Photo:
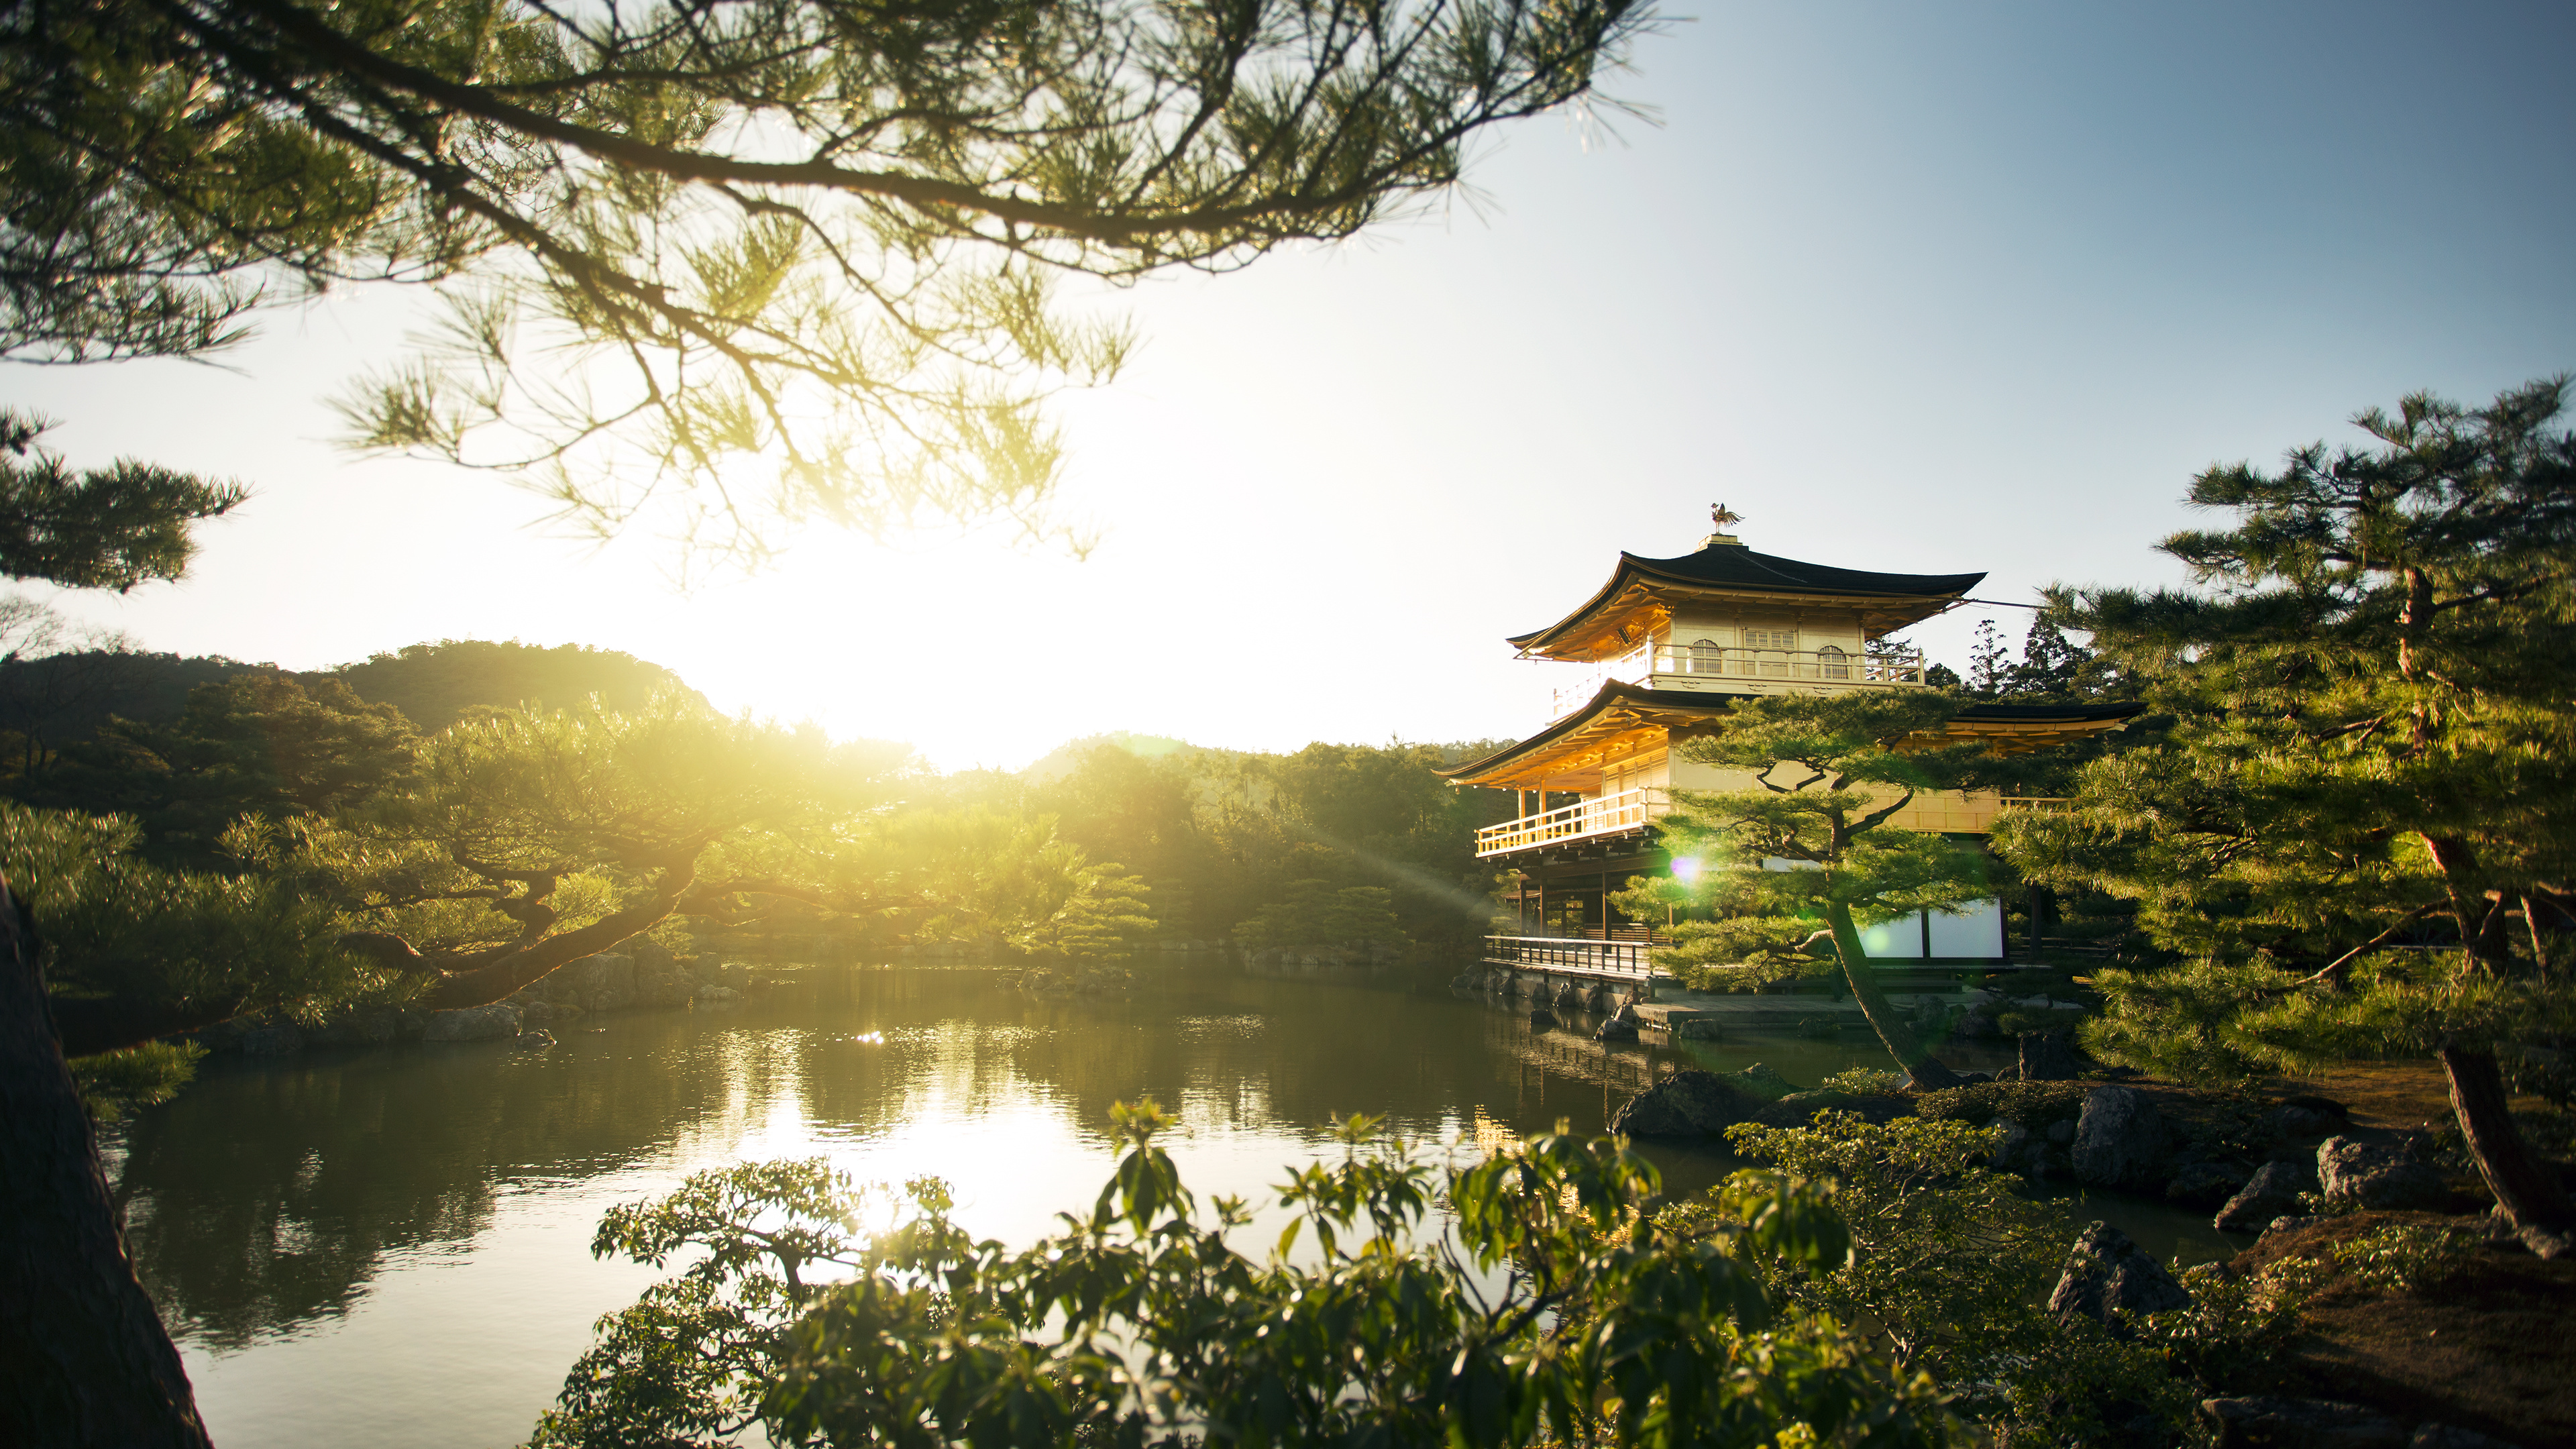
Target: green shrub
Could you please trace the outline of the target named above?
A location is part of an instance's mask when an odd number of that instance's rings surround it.
[[[2140,1340],[2161,1352],[2170,1368],[2211,1394],[2236,1395],[2271,1390],[2301,1332],[2305,1305],[2330,1276],[2322,1264],[2296,1257],[2279,1260],[2252,1274],[2236,1275],[2220,1264],[2203,1264],[2179,1275],[2193,1299],[2187,1307],[2148,1315],[2135,1324]]]
[[[1916,1115],[1931,1120],[1956,1120],[1981,1125],[2000,1115],[2037,1130],[2058,1121],[2079,1119],[2083,1103],[2094,1084],[2079,1082],[2015,1082],[1974,1083],[1922,1094],[1915,1098]]]
[[[197,1043],[153,1042],[122,1050],[74,1058],[67,1063],[77,1089],[94,1119],[113,1122],[132,1109],[151,1106],[167,1100],[193,1079],[197,1063],[207,1054]]]
[[[1851,1068],[1824,1078],[1819,1085],[1819,1090],[1855,1096],[1883,1096],[1896,1094],[1906,1079],[1903,1074],[1866,1068]]]
[[[594,1252],[691,1266],[608,1320],[531,1442],[559,1448],[732,1440],[756,1430],[778,1445],[1178,1445],[1221,1425],[1233,1444],[1528,1445],[1839,1445],[1926,1449],[1945,1441],[1946,1415],[1929,1379],[1891,1367],[1854,1334],[1776,1299],[1749,1263],[1820,1275],[1849,1259],[1850,1240],[1822,1191],[1768,1174],[1737,1173],[1690,1222],[1641,1217],[1661,1185],[1653,1167],[1611,1141],[1554,1133],[1467,1167],[1438,1170],[1356,1118],[1341,1125],[1342,1154],[1291,1172],[1277,1199],[1290,1227],[1246,1256],[1233,1242],[1254,1216],[1244,1200],[1220,1197],[1203,1209],[1153,1139],[1171,1120],[1150,1103],[1112,1112],[1125,1151],[1094,1204],[1062,1216],[1056,1233],[1020,1251],[972,1239],[951,1220],[947,1189],[927,1179],[906,1187],[909,1208],[868,1238],[857,1225],[883,1217],[822,1162],[703,1172],[666,1200],[616,1209],[603,1224]]]
[[[2336,1263],[2359,1282],[2387,1293],[2422,1293],[2454,1279],[2467,1268],[2481,1241],[2475,1233],[2446,1226],[2406,1224],[2382,1227],[2365,1235],[2336,1244],[2332,1252]]]

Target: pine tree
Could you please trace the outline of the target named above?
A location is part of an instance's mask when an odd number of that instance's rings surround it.
[[[1964,705],[1956,695],[1926,690],[1891,690],[1824,696],[1777,696],[1737,701],[1717,734],[1677,745],[1680,755],[1746,776],[1747,788],[1710,792],[1675,790],[1673,809],[1659,824],[1662,841],[1675,857],[1703,863],[1687,903],[1713,909],[1726,919],[1709,928],[1686,931],[1684,943],[1658,960],[1678,968],[1708,963],[1713,952],[1750,952],[1776,960],[1801,932],[1830,940],[1852,996],[1891,1055],[1926,1088],[1954,1085],[1961,1080],[1932,1055],[1877,986],[1863,951],[1861,928],[1932,910],[1954,909],[1992,895],[1982,854],[1947,838],[1887,824],[1923,792],[1974,785],[1994,769],[1981,742],[1944,742],[1945,727]],[[1634,912],[1648,903],[1633,893],[1621,903]]]
[[[2430,1055],[2442,1062],[2464,1137],[2498,1203],[2544,1245],[2562,1244],[2572,1214],[2564,1189],[2532,1159],[2509,1116],[2501,1057],[2576,1028],[2561,936],[2576,902],[2576,479],[2576,436],[2560,427],[2568,382],[2531,383],[2476,411],[2420,394],[2356,418],[2372,445],[2297,448],[2276,473],[2240,464],[2199,474],[2189,500],[2236,515],[2233,528],[2174,534],[2161,547],[2190,566],[2199,589],[2057,594],[2052,619],[2091,632],[2097,651],[2151,683],[2154,705],[2176,716],[2169,739],[2085,766],[2076,814],[2010,816],[1997,843],[2036,879],[2089,884],[2138,902],[2140,925],[2188,963],[2162,972],[2096,974],[2113,1007],[2087,1034],[2097,1054],[2165,1070],[2241,1075],[2346,1057]]]

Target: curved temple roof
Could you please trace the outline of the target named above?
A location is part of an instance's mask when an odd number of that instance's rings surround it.
[[[1633,587],[1663,584],[1687,592],[1878,599],[1905,602],[1892,612],[1908,623],[1929,616],[1985,579],[1984,572],[1946,575],[1893,574],[1840,568],[1766,554],[1733,544],[1712,544],[1694,553],[1674,558],[1651,559],[1623,552],[1612,576],[1592,598],[1556,624],[1507,640],[1523,652],[1546,649],[1619,602]]]
[[[1700,692],[1660,691],[1617,681],[1605,683],[1590,703],[1535,735],[1480,759],[1435,772],[1457,784],[1486,784],[1515,789],[1515,778],[1535,766],[1541,769],[1639,729],[1685,730],[1729,713],[1731,697]],[[2083,704],[2023,704],[1979,703],[1966,706],[1947,726],[1947,735],[1990,738],[2000,752],[2011,753],[2118,727],[2146,709],[2141,703]]]

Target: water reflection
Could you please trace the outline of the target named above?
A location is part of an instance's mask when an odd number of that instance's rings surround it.
[[[1879,1058],[1866,1040],[1688,1043],[1680,1051],[1605,1047],[1564,1032],[1532,1034],[1521,1014],[1422,990],[1256,979],[1208,967],[1163,969],[1130,997],[1030,999],[983,971],[823,969],[737,1012],[622,1016],[540,1052],[483,1044],[410,1048],[217,1069],[177,1101],[130,1124],[122,1178],[139,1268],[177,1333],[219,1443],[511,1443],[551,1396],[598,1314],[627,1303],[652,1272],[588,1259],[588,1233],[606,1205],[665,1189],[692,1170],[748,1158],[827,1154],[862,1179],[941,1175],[958,1185],[964,1222],[977,1232],[1023,1241],[1095,1194],[1110,1162],[1104,1133],[1110,1104],[1152,1094],[1182,1115],[1174,1152],[1194,1189],[1264,1199],[1287,1163],[1325,1149],[1332,1116],[1369,1111],[1416,1139],[1474,1138],[1481,1121],[1524,1136],[1564,1119],[1587,1133],[1653,1075],[1687,1064],[1732,1071],[1760,1059],[1801,1083]],[[1658,1147],[1651,1152],[1677,1192],[1711,1183],[1732,1165],[1719,1153]],[[2133,1210],[2122,1221],[2164,1252],[2181,1241]]]

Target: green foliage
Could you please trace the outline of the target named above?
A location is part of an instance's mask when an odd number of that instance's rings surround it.
[[[1652,951],[1655,965],[1697,991],[1752,991],[1766,985],[1837,975],[1840,965],[1828,954],[1813,954],[1806,945],[1824,927],[1813,918],[1739,915],[1710,920],[1682,920],[1668,930],[1673,944]],[[1666,898],[1696,905],[1697,893],[1668,877],[1638,877],[1627,891],[1613,894],[1613,904],[1633,919],[1653,919]]]
[[[533,1442],[546,1445],[639,1443],[739,1426],[755,1415],[773,1443],[1176,1443],[1214,1429],[1245,1445],[1332,1443],[1923,1444],[1938,1442],[1941,1407],[1925,1380],[1887,1368],[1825,1318],[1777,1310],[1745,1265],[1755,1260],[1823,1271],[1848,1256],[1842,1228],[1814,1191],[1748,1173],[1722,1190],[1706,1218],[1679,1229],[1640,1216],[1656,1187],[1653,1169],[1611,1143],[1545,1135],[1510,1155],[1439,1173],[1361,1118],[1341,1124],[1341,1156],[1295,1171],[1278,1193],[1291,1225],[1261,1260],[1228,1242],[1252,1217],[1241,1199],[1201,1207],[1153,1139],[1171,1120],[1150,1103],[1113,1113],[1124,1150],[1090,1210],[1065,1213],[1060,1231],[1018,1252],[965,1236],[937,1184],[913,1183],[906,1215],[864,1232],[865,1206],[818,1164],[701,1175],[667,1203],[626,1210],[604,1227],[597,1247],[654,1262],[701,1247],[710,1255],[603,1329]],[[1423,1221],[1436,1202],[1455,1213],[1454,1248]],[[799,1274],[819,1261],[851,1276],[812,1290]]]
[[[2086,1321],[2055,1323],[2042,1307],[2077,1227],[2062,1205],[2019,1197],[2015,1180],[1985,1168],[1992,1139],[1976,1124],[2000,1108],[2026,1122],[2051,1120],[2060,1094],[2025,1092],[2016,1100],[1977,1100],[1995,1086],[2060,1089],[2078,1084],[1985,1084],[1924,1095],[1925,1116],[1875,1125],[1852,1113],[1824,1112],[1807,1128],[1780,1129],[1744,1124],[1729,1130],[1738,1150],[1800,1176],[1833,1181],[1836,1209],[1850,1228],[1855,1254],[1826,1269],[1773,1262],[1765,1276],[1787,1300],[1876,1326],[1903,1368],[1927,1370],[1982,1427],[2014,1442],[2162,1444],[2188,1436],[2194,1401],[2215,1394],[2269,1391],[2299,1332],[2302,1307],[2322,1279],[2313,1265],[2293,1261],[2238,1279],[2215,1267],[2190,1273],[2191,1305],[2127,1322],[2121,1339]],[[1707,1208],[1685,1203],[1665,1212],[1684,1221]]]
[[[693,542],[757,560],[790,528],[819,519],[879,532],[926,520],[1003,517],[1041,532],[1061,448],[1041,405],[1054,390],[1113,376],[1131,346],[1125,328],[1055,308],[1052,281],[1067,270],[1123,278],[1175,266],[1234,267],[1283,242],[1346,237],[1457,182],[1468,140],[1487,126],[1577,101],[1653,16],[1620,0],[1541,6],[1506,0],[1364,15],[1286,5],[1146,7],[1011,0],[897,14],[835,0],[738,7],[696,1],[598,14],[365,0],[280,13],[236,0],[184,16],[124,0],[83,0],[1,20],[0,148],[13,177],[0,218],[0,355],[47,361],[201,355],[238,341],[257,306],[372,277],[438,282],[449,314],[421,355],[364,382],[343,402],[353,441],[516,474],[579,522],[609,531],[655,509]]]
[[[209,868],[228,865],[219,841],[245,815],[274,820],[297,814],[332,815],[402,782],[410,768],[418,740],[404,717],[389,705],[366,703],[338,680],[253,671],[196,688],[178,719],[162,726],[111,719],[92,740],[66,749],[62,764],[27,790],[34,803],[133,816],[158,859]]]
[[[1916,1115],[1929,1120],[1962,1122],[1980,1126],[2001,1115],[2035,1129],[2079,1118],[2085,1097],[2093,1085],[2081,1082],[2009,1082],[1973,1082],[1962,1086],[1917,1094],[1913,1099]]]
[[[1798,1177],[1834,1181],[1836,1209],[1853,1234],[1854,1257],[1820,1272],[1782,1268],[1775,1280],[1794,1301],[1846,1320],[1878,1324],[1900,1366],[1927,1370],[1944,1383],[1963,1384],[1993,1376],[2001,1359],[2038,1350],[2055,1329],[2028,1309],[2034,1288],[2052,1283],[2076,1230],[2064,1208],[2018,1197],[2016,1178],[1976,1166],[1992,1153],[1988,1133],[1966,1122],[1912,1117],[1875,1125],[1852,1113],[1826,1112],[1809,1127],[1782,1129],[1742,1123],[1727,1130],[1735,1150]]]
[[[2208,590],[2055,595],[2055,617],[2093,632],[2095,648],[2140,674],[2175,721],[2168,742],[2087,765],[2078,812],[2015,814],[1999,824],[1996,841],[2033,878],[2087,884],[2138,903],[2140,925],[2162,945],[2198,959],[2291,968],[2287,975],[2230,977],[2212,970],[2171,989],[2206,1038],[2233,996],[2247,1008],[2366,942],[2418,929],[2462,948],[2459,967],[2440,978],[2384,966],[2347,1003],[2311,1005],[2301,1023],[2277,1013],[2259,1036],[2312,1026],[2350,1041],[2385,1029],[2387,1049],[2415,1051],[2432,1034],[2491,1043],[2560,1014],[2524,948],[2576,855],[2576,710],[2576,596],[2566,564],[2576,553],[2576,436],[2554,428],[2566,387],[2555,380],[2512,391],[2476,412],[2420,395],[2356,419],[2376,445],[2366,449],[2298,448],[2276,474],[2237,464],[2195,478],[2191,501],[2236,514],[2232,530],[2177,533],[2163,543]]]
[[[672,671],[620,651],[573,644],[549,647],[521,643],[450,639],[413,645],[329,670],[328,675],[370,702],[394,706],[422,735],[434,734],[474,711],[571,707],[593,700],[609,712],[626,713],[644,709],[658,695],[672,691],[698,698]]]
[[[1389,891],[1381,887],[1355,886],[1335,889],[1325,880],[1302,880],[1288,883],[1284,900],[1265,906],[1235,928],[1235,937],[1248,951],[1280,947],[1332,947],[1379,944],[1400,947],[1408,943],[1396,922]]]
[[[211,481],[130,460],[120,460],[104,468],[74,471],[63,459],[34,445],[51,424],[14,410],[0,411],[0,573],[14,579],[40,579],[67,587],[129,589],[144,581],[181,578],[196,550],[192,525],[228,512],[248,497],[241,484]]]
[[[1704,862],[1695,901],[1725,916],[1778,923],[1796,918],[1830,930],[1840,952],[1851,961],[1861,957],[1858,927],[1967,904],[1991,893],[1981,856],[1940,836],[1894,828],[1884,822],[1920,793],[1973,783],[1987,763],[1982,743],[1941,744],[1942,730],[1964,705],[1955,695],[1911,690],[1827,696],[1775,696],[1737,702],[1719,733],[1677,746],[1687,757],[1746,776],[1747,787],[1723,792],[1675,791],[1674,810],[1658,826],[1672,853]],[[1763,940],[1765,955],[1782,952],[1789,929],[1775,925],[1738,931]],[[1676,951],[1676,967],[1700,963]],[[1773,861],[1789,862],[1791,869],[1766,869]]]
[[[1382,890],[1403,938],[1460,950],[1488,930],[1494,873],[1473,855],[1473,830],[1510,813],[1510,796],[1501,792],[1453,788],[1433,771],[1447,759],[1436,747],[1315,745],[1290,755],[1256,755],[1129,739],[1069,746],[1033,767],[1027,784],[1004,777],[957,777],[942,783],[949,800],[1053,816],[1060,833],[1098,859],[1119,860],[1149,885],[1165,930],[1201,940],[1225,938],[1268,907],[1286,907],[1299,882],[1321,881],[1334,892],[1356,887]]]
[[[2477,1233],[2444,1225],[2398,1224],[2380,1227],[2364,1235],[2334,1244],[2334,1262],[2362,1284],[2385,1292],[2415,1294],[2430,1292],[2465,1272],[2482,1241]]]
[[[2173,1373],[2212,1391],[2240,1393],[2272,1388],[2272,1379],[2287,1366],[2304,1331],[2304,1308],[2331,1276],[2319,1265],[2305,1258],[2287,1257],[2241,1275],[2220,1264],[2203,1264],[2177,1275],[2192,1298],[2186,1307],[2150,1314],[2131,1323],[2141,1345],[2159,1352]]]
[[[1850,1068],[1825,1077],[1818,1085],[1818,1090],[1856,1096],[1882,1096],[1896,1094],[1905,1080],[1902,1074],[1863,1068]]]
[[[32,911],[47,957],[47,979],[69,1043],[79,1050],[73,1024],[82,1011],[110,1001],[158,1011],[225,1003],[224,1014],[274,1009],[311,1022],[335,1006],[406,989],[393,976],[366,968],[339,949],[341,922],[330,906],[262,878],[169,870],[139,857],[140,833],[129,821],[0,804],[0,869]]]
[[[196,1065],[207,1052],[195,1043],[152,1042],[131,1048],[73,1058],[68,1063],[75,1086],[94,1119],[113,1122],[132,1109],[152,1106],[168,1100],[194,1078]]]

